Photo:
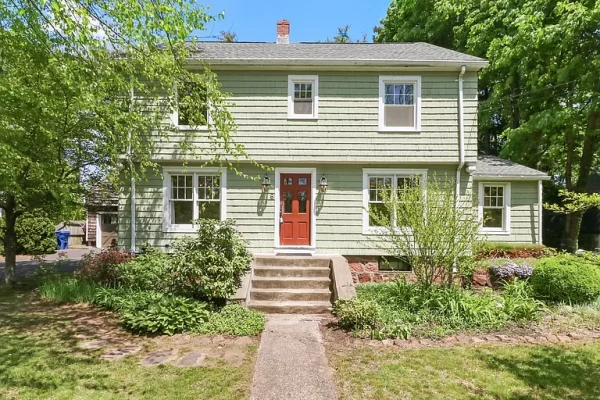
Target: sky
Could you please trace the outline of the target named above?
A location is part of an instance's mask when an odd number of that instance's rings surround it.
[[[225,19],[208,24],[205,31],[199,33],[201,40],[208,40],[219,35],[220,31],[229,31],[237,33],[237,41],[245,41],[274,42],[276,38],[276,22],[281,19],[288,19],[290,23],[290,42],[308,42],[323,41],[336,35],[338,27],[350,25],[349,35],[353,39],[361,39],[365,33],[369,41],[372,41],[373,29],[385,15],[391,0],[300,0],[202,0],[200,4],[211,5],[210,14],[215,14],[225,10]]]

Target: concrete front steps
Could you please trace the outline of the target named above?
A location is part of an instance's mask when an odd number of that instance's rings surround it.
[[[290,313],[317,314],[329,312],[331,308],[331,299],[330,260],[326,258],[279,256],[260,257],[256,256],[254,260],[253,271],[248,307],[266,313]]]

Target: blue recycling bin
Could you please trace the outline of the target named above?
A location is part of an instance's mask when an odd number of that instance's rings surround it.
[[[66,230],[59,230],[61,231],[56,231],[56,235],[57,239],[58,247],[59,250],[63,250],[68,249],[68,240],[70,235],[70,231]]]

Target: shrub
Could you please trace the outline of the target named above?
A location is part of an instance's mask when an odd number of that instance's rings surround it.
[[[489,271],[492,276],[497,279],[507,281],[511,280],[515,277],[524,280],[530,278],[533,272],[533,267],[528,263],[523,261],[518,263],[510,259],[499,259],[493,261],[489,268]]]
[[[91,303],[94,301],[96,294],[100,287],[93,283],[83,281],[72,275],[54,275],[43,280],[38,288],[38,292],[42,298],[61,304],[64,303]]]
[[[27,212],[17,218],[15,229],[17,237],[17,253],[20,254],[36,255],[53,253],[57,248],[57,241],[55,231],[55,225],[52,220],[45,215],[41,210],[34,212]],[[3,250],[4,236],[4,229],[5,223],[4,218],[0,218],[0,254],[4,254]]]
[[[340,299],[336,302],[332,313],[339,318],[338,324],[343,328],[348,329],[362,330],[365,329],[375,329],[377,326],[380,318],[381,310],[379,306],[376,302],[362,299],[356,297],[349,300]]]
[[[175,243],[175,249],[172,259],[175,292],[181,295],[212,300],[213,299],[223,299],[232,295],[240,285],[242,275],[249,270],[252,258],[246,247],[246,242],[238,233],[234,221],[199,220],[198,236],[182,238]]]
[[[98,253],[89,253],[83,256],[80,262],[80,269],[78,273],[81,278],[87,281],[100,284],[110,285],[114,285],[118,283],[118,265],[131,261],[131,254],[127,252],[121,251],[114,249],[106,249]]]
[[[121,313],[121,322],[125,328],[133,332],[148,334],[166,334],[171,335],[177,333],[196,330],[200,326],[208,320],[209,312],[206,308],[206,304],[183,297],[168,295],[162,295],[152,299],[148,298],[139,299],[135,304],[122,310]]]
[[[115,278],[117,283],[121,286],[130,288],[134,290],[147,290],[163,292],[171,292],[173,287],[173,276],[170,265],[169,255],[157,249],[146,247],[141,255],[137,256],[129,262],[116,264],[115,267]]]
[[[490,242],[482,241],[477,244],[475,252],[476,252],[476,259],[479,260],[494,258],[506,258],[510,259],[519,258],[542,258],[553,254],[554,250],[545,246],[538,244],[518,244],[498,242]]]
[[[552,301],[575,303],[582,303],[594,301],[600,296],[600,267],[585,260],[574,256],[563,255],[545,259],[539,262],[534,270],[531,278],[531,282],[535,295],[540,298]]]
[[[238,336],[252,336],[257,335],[264,329],[265,323],[265,319],[264,314],[244,307],[236,304],[232,304],[224,307],[220,310],[211,313],[207,322],[195,329],[195,333],[212,334],[226,334]]]

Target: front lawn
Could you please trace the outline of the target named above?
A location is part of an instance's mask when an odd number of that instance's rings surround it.
[[[431,349],[407,350],[402,351],[362,346],[357,349],[334,350],[329,345],[328,352],[330,364],[336,371],[339,399],[425,399],[476,399],[591,400],[600,398],[600,343],[546,346],[520,346],[492,345]]]
[[[253,363],[256,351],[256,344],[244,345],[245,358],[237,363],[227,363],[227,355],[205,366],[188,368],[179,368],[171,365],[148,367],[137,364],[147,352],[163,347],[173,347],[173,337],[144,338],[125,333],[109,320],[99,326],[90,326],[89,334],[101,329],[111,328],[127,339],[145,346],[142,352],[117,361],[106,361],[99,358],[104,350],[84,350],[79,347],[83,340],[76,338],[78,332],[73,328],[82,320],[103,320],[104,316],[86,306],[57,306],[41,302],[29,291],[14,291],[0,285],[0,398],[7,399],[189,399],[246,399],[251,385]],[[181,347],[181,351],[192,351],[195,349]],[[182,346],[189,346],[189,341]]]

